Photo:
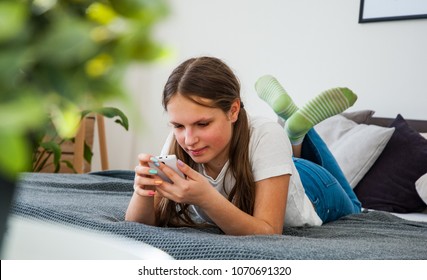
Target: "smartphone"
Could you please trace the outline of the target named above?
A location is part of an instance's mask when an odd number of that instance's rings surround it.
[[[184,174],[177,168],[177,159],[175,155],[166,155],[162,156],[156,156],[160,163],[161,162],[165,164],[172,169],[183,178],[185,178]],[[166,175],[163,171],[161,171],[159,167],[155,166],[154,163],[150,162],[149,164],[150,168],[155,169],[156,169],[158,173],[157,175],[161,177],[164,181],[171,183],[173,183]]]

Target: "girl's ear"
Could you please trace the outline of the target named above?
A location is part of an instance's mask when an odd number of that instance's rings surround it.
[[[240,99],[236,99],[232,104],[229,113],[229,120],[233,123],[237,121],[240,110],[241,103]]]

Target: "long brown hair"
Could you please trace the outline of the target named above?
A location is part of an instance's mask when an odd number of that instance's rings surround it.
[[[163,95],[163,106],[166,111],[168,103],[174,95],[179,94],[203,106],[217,108],[221,109],[224,113],[228,113],[233,103],[236,99],[240,99],[240,84],[233,72],[224,62],[217,58],[211,57],[200,57],[188,59],[181,64],[171,73],[164,88]],[[228,194],[228,200],[235,204],[241,210],[251,215],[253,214],[255,195],[255,184],[249,159],[249,148],[250,132],[247,113],[242,105],[238,116],[238,120],[234,124],[229,153],[229,166],[227,171],[231,173],[237,181]],[[165,198],[162,198],[156,210],[158,225],[163,226],[196,226],[189,216],[187,209],[188,205],[184,204],[178,204]],[[191,158],[180,146],[174,138],[169,151],[194,169],[196,164]],[[200,98],[208,99],[210,104],[200,103]]]

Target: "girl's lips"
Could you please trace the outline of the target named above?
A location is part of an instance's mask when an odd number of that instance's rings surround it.
[[[203,154],[206,149],[206,147],[200,149],[196,149],[188,150],[188,152],[193,156],[199,156]]]

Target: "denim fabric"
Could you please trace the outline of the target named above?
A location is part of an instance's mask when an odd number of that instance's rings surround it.
[[[336,220],[345,215],[361,212],[361,204],[352,189],[335,159],[324,142],[313,128],[307,134],[302,145],[302,149],[301,158],[294,158],[295,165],[298,171],[306,193],[309,198],[315,207],[317,213],[324,223]]]

